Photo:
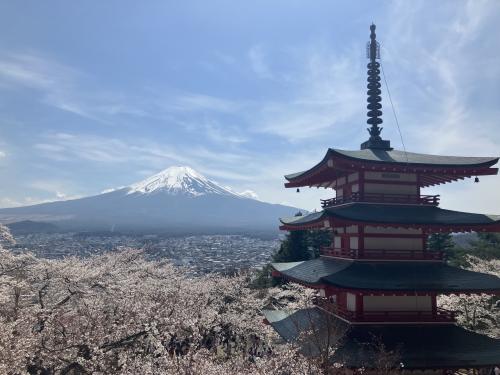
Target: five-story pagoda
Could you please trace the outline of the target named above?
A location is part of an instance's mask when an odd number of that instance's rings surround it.
[[[427,250],[427,239],[430,234],[454,232],[500,232],[500,216],[466,213],[439,208],[439,195],[421,195],[422,188],[482,175],[496,175],[498,157],[471,157],[441,156],[413,153],[392,149],[389,141],[381,138],[381,103],[379,49],[375,33],[375,25],[371,25],[370,41],[367,47],[368,63],[368,121],[370,138],[356,151],[329,149],[323,159],[309,170],[285,176],[289,188],[312,187],[334,188],[337,197],[321,201],[323,211],[281,220],[283,231],[326,229],[332,233],[332,245],[322,249],[320,257],[309,261],[289,263],[273,263],[273,275],[320,290],[315,308],[295,311],[264,311],[266,319],[285,340],[293,341],[313,325],[320,326],[321,319],[335,320],[345,328],[331,360],[344,362],[350,368],[374,368],[376,359],[368,344],[378,339],[386,350],[397,350],[405,371],[417,370],[432,373],[458,368],[478,368],[496,365],[500,362],[500,341],[468,331],[456,325],[454,313],[437,307],[437,296],[449,294],[499,294],[500,279],[494,276],[452,267],[446,263],[442,253]],[[322,335],[331,335],[330,329],[323,329]]]

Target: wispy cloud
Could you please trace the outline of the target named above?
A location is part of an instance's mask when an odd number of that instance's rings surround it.
[[[127,115],[144,116],[148,114],[144,108],[137,108],[134,102],[134,98],[126,96],[99,86],[92,77],[81,71],[50,58],[33,53],[22,52],[13,52],[0,54],[0,83],[3,90],[25,88],[36,90],[40,95],[40,101],[49,106],[86,118],[104,123],[110,122],[107,116],[123,114]]]
[[[52,202],[58,200],[57,197],[55,197],[51,199],[44,199],[37,197],[26,196],[21,199],[15,199],[7,197],[1,197],[0,200],[0,207],[3,208],[16,207],[34,205],[44,203]]]
[[[266,55],[264,47],[261,45],[255,45],[250,48],[248,52],[248,56],[250,63],[251,68],[258,77],[262,79],[268,79],[273,78],[273,74],[266,60]]]
[[[276,135],[292,142],[313,139],[318,139],[342,126],[347,127],[349,122],[362,118],[363,100],[363,92],[360,88],[361,66],[352,55],[337,55],[318,48],[305,57],[303,61],[303,70],[297,76],[294,82],[288,83],[291,85],[290,96],[280,101],[271,101],[263,105],[260,112],[258,113],[256,131]],[[354,65],[360,69],[353,69]]]
[[[162,107],[168,110],[176,111],[195,112],[202,111],[225,112],[235,112],[241,108],[241,104],[237,102],[230,100],[218,97],[193,93],[188,94],[183,94],[167,99],[169,101]]]
[[[248,162],[250,156],[221,150],[217,151],[210,150],[202,145],[192,145],[187,149],[174,143],[155,142],[147,139],[127,140],[83,134],[56,133],[44,135],[44,142],[35,144],[35,148],[40,152],[41,156],[55,161],[72,162],[84,161],[102,164],[132,164],[138,167],[146,165],[155,169],[163,169],[173,164],[180,164],[192,166],[212,175],[228,177],[230,172],[223,173],[223,165],[234,165]],[[239,178],[245,177],[240,174],[234,174]],[[214,166],[212,171],[210,165]]]
[[[19,86],[38,90],[41,94],[44,102],[57,108],[87,117],[91,117],[83,107],[76,102],[72,94],[72,89],[76,80],[83,75],[77,71],[57,62],[28,53],[9,53],[0,56],[0,77],[3,87],[17,88]]]
[[[413,77],[406,85],[398,81],[393,89],[393,96],[398,97],[401,123],[408,136],[424,151],[435,153],[462,154],[497,154],[499,139],[495,139],[491,136],[497,133],[499,111],[495,108],[486,109],[481,105],[479,97],[498,96],[498,93],[483,85],[489,80],[484,76],[500,75],[500,58],[497,54],[488,59],[486,69],[478,69],[492,45],[498,45],[496,34],[487,32],[500,14],[500,3],[493,1],[467,1],[458,6],[453,2],[446,3],[441,11],[432,16],[436,18],[448,16],[447,27],[442,27],[443,23],[429,21],[430,28],[420,28],[422,18],[429,11],[423,2],[396,2],[391,17],[400,21],[389,25],[390,40],[385,49],[388,53],[387,63],[394,75]],[[408,56],[413,56],[412,62],[408,60]],[[470,136],[473,129],[473,142]]]

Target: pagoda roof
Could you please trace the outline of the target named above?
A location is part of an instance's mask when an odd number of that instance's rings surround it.
[[[374,162],[408,164],[437,166],[470,167],[490,166],[498,161],[499,157],[474,157],[452,156],[448,156],[416,153],[399,150],[381,150],[375,149],[351,150],[329,149],[332,153],[349,158],[358,160]]]
[[[415,153],[398,150],[367,149],[357,150],[345,150],[329,148],[323,159],[317,164],[308,170],[286,175],[287,187],[304,186],[316,186],[322,183],[358,170],[374,170],[402,172],[417,172],[431,175],[435,174],[442,175],[450,172],[450,177],[441,176],[443,180],[427,179],[421,181],[422,186],[428,186],[451,181],[458,178],[469,177],[476,175],[489,175],[498,173],[497,169],[490,167],[498,162],[499,157],[475,157],[447,156]]]
[[[272,263],[273,268],[286,278],[303,284],[321,286],[329,285],[341,289],[384,292],[429,292],[454,293],[494,293],[500,291],[500,278],[493,275],[475,272],[447,265],[443,262],[385,261],[364,262],[323,257],[301,262],[285,263]]]
[[[437,324],[427,325],[423,324],[373,325],[350,325],[318,308],[310,308],[296,311],[276,311],[266,310],[262,312],[270,324],[285,341],[298,343],[304,355],[313,356],[318,355],[318,347],[322,342],[338,343],[338,347],[331,357],[332,362],[340,362],[351,368],[358,368],[363,367],[372,368],[376,367],[378,349],[382,344],[386,352],[395,351],[399,354],[397,361],[402,363],[405,369],[426,369],[477,368],[497,365],[500,351],[500,340],[472,332],[452,324]],[[312,330],[316,335],[313,340],[308,340],[306,332]]]
[[[443,209],[435,206],[408,204],[386,204],[353,202],[327,208],[320,212],[316,212],[306,215],[280,219],[282,225],[281,229],[289,230],[322,227],[325,220],[332,220],[333,226],[340,225],[346,225],[358,223],[365,223],[383,226],[408,227],[444,227],[458,231],[478,230],[485,229],[493,231],[500,230],[500,215],[492,215],[472,213]]]

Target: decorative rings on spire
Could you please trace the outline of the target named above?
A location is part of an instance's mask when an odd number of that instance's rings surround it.
[[[367,56],[370,60],[367,66],[368,71],[367,100],[368,104],[367,107],[368,111],[367,114],[368,118],[367,123],[372,126],[368,130],[371,139],[375,139],[379,140],[382,129],[377,126],[383,122],[381,117],[382,115],[381,95],[380,72],[380,63],[375,60],[380,57],[379,45],[376,39],[375,30],[376,26],[372,24],[370,27],[371,32],[370,37],[370,41],[367,47]]]
[[[368,115],[367,123],[371,126],[367,129],[370,135],[369,139],[361,144],[361,149],[392,150],[389,140],[384,140],[380,137],[383,128],[378,126],[383,122],[382,118],[381,89],[381,83],[380,70],[381,66],[377,59],[380,59],[380,46],[376,39],[375,31],[376,27],[373,23],[370,27],[370,40],[366,46],[366,54],[369,61],[367,68],[368,77],[367,92],[367,110],[368,108],[367,117]]]

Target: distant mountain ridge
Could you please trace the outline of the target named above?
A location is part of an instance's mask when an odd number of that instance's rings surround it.
[[[97,195],[78,199],[39,204],[31,206],[0,209],[0,221],[5,223],[26,220],[55,223],[61,230],[85,231],[92,230],[141,231],[155,231],[178,233],[229,233],[251,231],[277,231],[279,223],[278,218],[295,214],[298,208],[258,201],[247,192],[239,194],[210,180],[190,167],[177,165],[129,186]]]
[[[7,226],[13,235],[25,234],[34,233],[47,233],[55,232],[59,229],[55,224],[46,222],[40,222],[29,220],[25,220],[21,221],[18,221],[7,225]]]

